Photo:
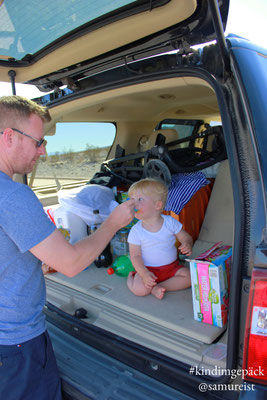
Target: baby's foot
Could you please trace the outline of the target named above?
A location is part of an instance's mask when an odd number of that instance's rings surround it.
[[[157,286],[154,286],[151,292],[151,294],[152,294],[157,298],[161,300],[163,297],[165,293],[166,289],[163,287],[159,285],[155,285]]]

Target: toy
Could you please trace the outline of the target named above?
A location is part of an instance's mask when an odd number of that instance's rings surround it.
[[[134,271],[135,271],[133,266],[129,257],[125,255],[122,255],[117,258],[113,264],[113,266],[107,269],[108,274],[111,275],[114,273],[119,276],[125,277],[128,276],[129,272]]]

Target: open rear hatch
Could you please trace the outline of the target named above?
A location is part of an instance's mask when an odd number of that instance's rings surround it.
[[[62,2],[54,2],[53,7],[30,0],[26,6],[20,2],[12,1],[2,1],[0,7],[0,20],[2,28],[2,33],[0,37],[0,81],[27,82],[37,85],[39,89],[46,91],[58,88],[63,85],[68,85],[74,87],[78,80],[83,78],[98,67],[103,70],[142,58],[172,50],[178,50],[185,53],[192,46],[216,39],[223,40],[221,27],[215,5],[216,1],[198,0],[142,0],[132,1],[122,0],[114,3],[104,0],[98,1],[96,6],[92,7],[82,2],[74,2],[67,0],[62,8]],[[220,12],[224,28],[227,20],[229,0],[220,1]]]

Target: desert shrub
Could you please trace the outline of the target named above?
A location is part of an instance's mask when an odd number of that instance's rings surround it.
[[[75,156],[75,153],[71,147],[69,150],[65,150],[64,148],[64,154],[63,158],[66,160],[70,161],[74,161],[73,160]]]
[[[88,158],[91,162],[97,162],[99,158],[99,154],[101,149],[95,146],[88,144],[86,144],[86,151],[85,151]]]

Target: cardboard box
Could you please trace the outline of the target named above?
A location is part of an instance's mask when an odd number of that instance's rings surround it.
[[[220,241],[204,253],[192,260],[188,260],[190,263],[190,268],[192,291],[194,319],[198,321],[214,325],[218,327],[222,327],[226,324],[227,320],[229,297],[229,288],[230,272],[232,253],[232,247],[223,245]]]

